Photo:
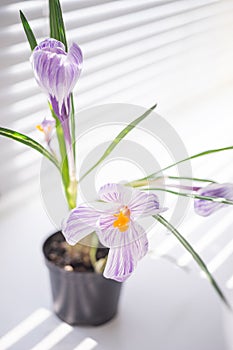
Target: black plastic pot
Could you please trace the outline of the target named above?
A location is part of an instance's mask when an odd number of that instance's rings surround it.
[[[83,272],[67,271],[51,262],[48,258],[49,247],[53,239],[57,235],[62,235],[58,232],[49,237],[45,242],[43,246],[43,252],[45,257],[45,261],[49,271],[53,298],[54,310],[58,317],[67,323],[73,325],[89,325],[96,326],[105,323],[113,318],[117,312],[118,304],[122,283],[116,282],[116,281],[104,278],[103,275],[92,272]]]

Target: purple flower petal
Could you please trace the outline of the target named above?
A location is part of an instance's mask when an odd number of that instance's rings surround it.
[[[128,204],[128,206],[130,210],[131,215],[133,219],[134,220],[140,217],[141,216],[148,216],[155,215],[166,210],[165,208],[160,208],[159,206],[159,202],[158,198],[155,194],[151,193],[144,192],[136,190],[134,190],[130,201]]]
[[[45,118],[40,125],[37,125],[37,129],[42,132],[44,133],[46,142],[49,143],[51,138],[52,133],[56,123],[55,120],[48,120]]]
[[[64,235],[66,240],[70,245],[74,245],[83,238],[89,234],[96,230],[97,223],[100,213],[96,209],[89,207],[83,206],[79,206],[72,210],[69,215],[67,219],[62,226],[62,231]]]
[[[233,200],[233,184],[227,183],[223,184],[211,184],[197,191],[198,194],[202,196],[206,196],[219,198],[223,198],[231,200]],[[220,209],[227,206],[227,204],[220,203],[216,202],[212,202],[207,200],[197,199],[195,199],[194,204],[195,212],[199,215],[204,216],[208,216]]]
[[[70,62],[72,62],[78,67],[79,71],[80,72],[81,72],[83,61],[83,55],[81,50],[79,46],[75,43],[73,43],[69,50],[68,54],[68,58]]]
[[[140,236],[140,238],[134,241],[129,244],[116,248],[111,248],[109,252],[107,263],[104,272],[104,276],[107,278],[113,279],[117,281],[122,282],[126,280],[130,276],[134,270],[136,266],[138,261],[143,257],[144,257],[148,250],[148,242],[145,231],[144,234]],[[138,236],[138,231],[143,229],[134,223],[131,229],[137,231],[137,234],[135,231],[135,236]]]
[[[105,278],[113,279],[119,282],[123,282],[124,281],[131,275],[135,268],[134,262],[132,257],[131,250],[124,247],[120,247],[122,248],[111,248],[108,254],[108,257],[104,272],[103,274]]]
[[[41,124],[41,125],[43,128],[44,129],[47,131],[49,131],[53,128],[54,128],[56,123],[55,120],[49,120],[45,118],[44,119]]]
[[[98,193],[100,199],[106,202],[115,203],[117,203],[123,205],[127,205],[130,200],[132,196],[132,189],[128,187],[118,184],[113,183],[109,183],[100,188],[99,192]]]
[[[35,51],[40,50],[45,50],[52,51],[54,48],[54,52],[58,52],[56,50],[62,49],[60,50],[65,51],[65,47],[63,43],[53,38],[48,38],[43,41],[34,49]]]
[[[80,75],[82,66],[83,59],[81,50],[75,43],[71,47],[69,53],[65,52],[64,44],[54,39],[46,39],[35,48],[31,56],[31,61],[37,83],[46,92],[50,99],[55,112],[60,120],[62,121],[69,116],[68,99]]]

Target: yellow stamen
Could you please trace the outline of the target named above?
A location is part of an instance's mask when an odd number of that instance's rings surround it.
[[[44,132],[44,130],[42,126],[41,125],[37,125],[36,127],[39,131]]]
[[[130,211],[126,206],[124,209],[119,212],[119,214],[115,214],[113,215],[117,218],[113,223],[113,227],[118,228],[120,232],[124,232],[129,228],[130,216]]]

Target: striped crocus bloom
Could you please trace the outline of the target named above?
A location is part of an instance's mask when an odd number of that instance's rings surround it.
[[[73,43],[67,54],[64,45],[60,41],[50,38],[48,38],[40,43],[33,51],[30,59],[36,80],[39,85],[47,95],[55,113],[62,125],[67,148],[68,156],[71,168],[75,167],[72,153],[71,137],[69,122],[71,103],[71,93],[80,75],[82,67],[83,58],[81,50],[77,44]]]
[[[73,43],[68,52],[65,52],[65,48],[62,42],[49,38],[40,43],[33,51],[30,59],[37,83],[49,97],[50,101],[55,112],[60,121],[62,122],[69,117],[70,111],[70,95],[79,77],[81,72],[83,59],[81,50],[77,44]]]
[[[201,188],[197,191],[198,195],[217,198],[222,199],[233,200],[233,184],[229,183],[220,184],[214,183],[213,183],[205,187]],[[229,205],[215,201],[211,201],[202,199],[195,199],[194,204],[195,212],[200,215],[203,216],[208,216],[220,209]]]
[[[71,212],[68,218],[63,225],[63,233],[68,243],[73,245],[92,232],[96,231],[100,241],[105,246],[110,248],[106,266],[104,272],[104,276],[121,282],[127,279],[134,270],[138,261],[148,252],[148,242],[145,230],[137,222],[140,217],[155,215],[165,210],[160,208],[158,199],[155,194],[147,193],[117,184],[106,184],[99,190],[99,199],[105,202],[104,207],[108,202],[111,208],[98,210],[89,206],[80,205]]]

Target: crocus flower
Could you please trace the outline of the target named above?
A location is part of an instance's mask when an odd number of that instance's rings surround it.
[[[96,231],[100,241],[105,246],[110,248],[107,261],[104,272],[104,276],[121,282],[127,279],[134,270],[138,261],[148,252],[148,242],[145,230],[136,221],[141,217],[155,215],[165,210],[159,207],[158,197],[154,194],[142,192],[119,184],[107,184],[102,187],[99,192],[99,198],[100,200],[111,204],[111,208],[98,210],[89,206],[81,205],[72,210],[67,220],[63,225],[63,233],[68,243],[73,245],[92,232]]]
[[[43,90],[47,94],[54,111],[61,123],[63,128],[70,168],[70,175],[75,182],[75,170],[69,122],[71,99],[70,95],[80,75],[82,66],[83,58],[81,50],[77,44],[73,43],[68,53],[65,50],[65,46],[60,41],[50,38],[43,41],[34,49],[30,59],[36,80],[39,85]]]
[[[228,199],[229,200],[233,200],[233,184],[229,183],[220,184],[214,183],[213,183],[203,188],[200,188],[197,192],[198,195],[204,196]],[[195,199],[194,204],[194,206],[196,213],[202,216],[208,216],[220,209],[227,206],[227,204],[222,203],[218,202],[205,200],[201,199]]]
[[[52,105],[53,109],[60,120],[62,122],[69,117],[70,111],[70,95],[80,75],[82,66],[83,59],[81,50],[77,44],[73,43],[68,53],[65,50],[63,43],[54,39],[50,38],[43,41],[34,49],[30,59],[31,61],[36,80],[39,85],[48,96]]]
[[[42,121],[43,122],[35,127],[40,131],[44,133],[45,140],[49,145],[50,141],[53,129],[55,126],[55,120],[47,120],[46,118]]]

